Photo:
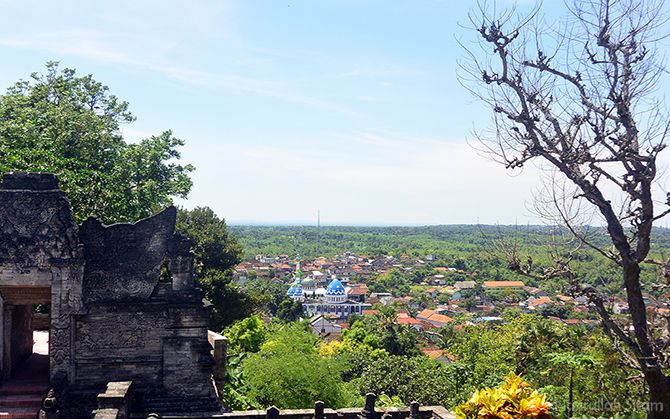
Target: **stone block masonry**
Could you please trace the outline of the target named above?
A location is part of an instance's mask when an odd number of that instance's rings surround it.
[[[193,258],[186,238],[175,235],[176,208],[170,207],[156,215],[132,224],[105,225],[93,217],[77,227],[66,195],[58,188],[58,179],[50,174],[4,174],[0,195],[0,379],[8,379],[20,365],[20,361],[30,353],[27,336],[32,336],[32,306],[39,303],[49,306],[49,381],[62,418],[91,417],[90,405],[95,406],[97,394],[104,394],[108,382],[132,382],[136,408],[168,415],[188,407],[185,401],[197,399],[200,410],[215,412],[220,411],[212,381],[212,367],[215,363],[208,340],[207,325],[209,311],[203,305],[201,291],[194,287],[192,273]],[[161,269],[167,263],[173,276],[173,283],[158,283]]]

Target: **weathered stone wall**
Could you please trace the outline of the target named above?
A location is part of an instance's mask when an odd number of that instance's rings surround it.
[[[104,387],[107,382],[132,379],[138,392],[191,396],[212,396],[210,347],[207,338],[207,313],[200,301],[189,304],[155,299],[145,304],[99,304],[89,309],[89,313],[77,317],[76,323],[75,346],[77,377],[77,384],[95,388]]]
[[[77,228],[70,206],[54,175],[36,174],[4,174],[0,195],[0,294],[6,311],[11,307],[25,306],[31,310],[14,309],[14,322],[0,331],[1,358],[18,360],[32,349],[32,304],[50,299],[50,383],[74,404],[84,406],[111,381],[132,381],[140,398],[147,397],[146,404],[165,411],[193,400],[214,410],[219,410],[211,377],[213,359],[207,337],[208,310],[202,305],[202,292],[194,288],[192,273],[193,258],[187,238],[175,236],[176,208],[170,207],[156,215],[132,224],[103,225],[99,220],[90,218]],[[159,283],[161,268],[166,262],[173,274],[173,283]],[[65,414],[72,418],[81,416],[73,410]]]
[[[183,397],[214,397],[211,372],[213,362],[207,337],[208,310],[203,307],[201,292],[193,287],[192,268],[193,261],[188,241],[180,236],[175,236],[176,208],[170,207],[161,213],[133,224],[102,225],[98,220],[88,219],[80,229],[80,240],[84,247],[85,268],[84,275],[84,313],[75,317],[75,364],[77,371],[77,385],[100,389],[110,381],[132,380],[138,393]],[[159,284],[160,270],[166,260],[175,277],[173,284]],[[179,286],[173,289],[175,281]]]
[[[55,176],[49,175],[16,174],[11,176],[5,174],[0,194],[0,265],[4,269],[27,268],[49,269],[53,260],[77,259],[78,244],[77,231],[69,204],[63,192],[59,190]]]
[[[35,304],[39,300],[51,300],[50,374],[53,386],[64,386],[71,382],[73,375],[73,366],[71,362],[71,337],[69,328],[71,315],[81,309],[81,286],[83,275],[83,261],[78,238],[78,230],[68,202],[63,192],[59,190],[56,176],[48,174],[19,174],[4,174],[0,188],[0,292],[5,303],[5,310],[12,306]],[[4,335],[0,342],[3,349],[3,367],[2,376],[6,378],[9,374],[8,367],[19,354],[12,354],[11,339]],[[16,326],[10,335],[26,332]]]
[[[105,226],[97,219],[90,218],[81,225],[79,237],[84,247],[84,255],[86,262],[84,277],[84,298],[87,305],[100,302],[147,301],[152,294],[159,280],[161,266],[167,255],[168,244],[174,235],[176,212],[175,207],[170,207],[161,213],[133,224],[120,224]]]

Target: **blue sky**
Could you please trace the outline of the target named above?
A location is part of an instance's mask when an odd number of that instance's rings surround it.
[[[476,34],[464,29],[471,1],[208,1],[186,2],[156,1],[75,2],[0,1],[0,54],[0,86],[5,87],[44,68],[45,61],[54,60],[107,84],[113,93],[129,102],[138,121],[122,129],[130,141],[171,129],[186,142],[181,159],[195,165],[194,186],[188,200],[179,203],[188,207],[208,205],[231,223],[315,223],[318,209],[324,224],[388,224],[525,223],[538,221],[528,209],[533,190],[539,186],[537,169],[530,167],[515,175],[482,157],[468,143],[472,130],[488,126],[488,110],[472,99],[457,79],[457,62],[467,57],[456,41],[472,42]]]

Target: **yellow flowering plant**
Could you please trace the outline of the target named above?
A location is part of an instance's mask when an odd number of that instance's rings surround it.
[[[456,407],[455,412],[456,418],[462,419],[551,419],[550,410],[553,404],[546,400],[546,396],[534,390],[518,375],[512,372],[505,377],[505,382],[499,388],[485,388],[474,392],[468,401]]]

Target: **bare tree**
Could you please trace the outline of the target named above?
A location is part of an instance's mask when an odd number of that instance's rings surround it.
[[[669,320],[648,316],[639,276],[644,264],[649,262],[653,223],[670,213],[670,194],[658,193],[658,155],[666,148],[669,120],[664,104],[655,97],[661,77],[667,72],[658,47],[666,21],[662,2],[651,0],[581,0],[568,7],[568,17],[553,27],[542,18],[539,6],[525,17],[519,17],[514,10],[498,14],[482,7],[470,18],[478,33],[480,50],[466,48],[471,58],[464,65],[464,85],[492,108],[493,130],[477,133],[484,151],[510,169],[519,168],[536,159],[557,172],[549,183],[548,210],[575,235],[582,247],[590,247],[619,266],[629,306],[630,328],[612,316],[606,304],[606,297],[594,287],[581,286],[575,274],[565,262],[546,275],[561,276],[571,281],[577,290],[588,296],[602,320],[603,327],[633,367],[639,370],[649,389],[648,418],[670,418],[670,390],[668,344]],[[589,210],[598,215],[606,227],[612,245],[603,246],[582,233],[579,215]],[[519,273],[531,275],[521,262],[509,265]],[[653,327],[665,321],[665,338],[656,334]],[[654,262],[665,266],[669,273],[668,263]]]

